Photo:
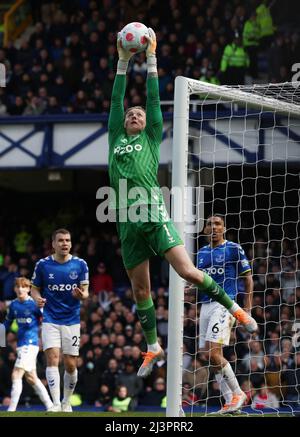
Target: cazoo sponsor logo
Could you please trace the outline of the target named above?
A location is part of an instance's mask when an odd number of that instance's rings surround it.
[[[49,284],[48,287],[49,290],[54,291],[70,291],[76,288],[77,286],[77,284],[57,284],[53,285]]]
[[[137,151],[138,152],[142,150],[142,145],[140,144],[130,145],[132,144],[129,144],[125,145],[120,145],[114,148],[114,154],[123,155],[123,154],[132,153],[133,151]]]

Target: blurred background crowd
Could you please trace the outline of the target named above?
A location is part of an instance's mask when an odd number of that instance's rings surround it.
[[[134,17],[156,31],[158,46],[157,51],[161,101],[173,100],[174,78],[179,75],[218,84],[239,84],[257,82],[283,82],[292,80],[292,67],[300,58],[299,28],[296,21],[297,11],[289,2],[250,0],[246,1],[194,0],[181,1],[175,0],[166,1],[163,9],[158,0],[109,0],[39,1],[31,0],[34,22],[29,31],[19,38],[17,45],[10,42],[4,47],[0,47],[0,62],[6,65],[7,87],[0,89],[0,115],[28,115],[74,113],[105,113],[109,111],[110,99],[117,61],[116,42],[117,32]],[[145,52],[135,56],[130,64],[129,85],[125,106],[145,104],[144,80],[146,75]]]
[[[87,226],[67,207],[56,210],[51,206],[53,215],[45,213],[35,216],[35,222],[25,222],[20,225],[20,221],[12,218],[10,224],[3,214],[0,221],[0,319],[4,319],[7,307],[14,298],[13,283],[16,277],[22,275],[30,277],[37,260],[52,253],[50,236],[53,229],[72,216],[71,225],[73,248],[72,253],[86,259],[90,270],[90,299],[83,302],[81,309],[81,345],[79,363],[79,380],[76,390],[76,402],[107,408],[118,386],[125,385],[135,407],[141,405],[156,407],[164,406],[166,393],[166,360],[158,362],[152,374],[145,381],[135,375],[141,362],[140,351],[146,348],[137,316],[131,290],[122,262],[119,242],[113,227]],[[274,405],[299,405],[300,359],[299,341],[294,342],[295,320],[300,321],[300,275],[297,242],[289,239],[267,243],[264,234],[246,251],[253,268],[254,285],[253,314],[259,325],[259,334],[251,339],[241,327],[233,330],[230,347],[225,348],[225,355],[232,365],[244,390],[248,395],[248,403],[252,405],[254,398],[267,390],[275,397]],[[199,304],[197,293],[187,294],[185,305],[183,372],[183,391],[184,405],[220,405],[220,393],[212,371],[204,357],[197,349]],[[168,264],[156,256],[151,262],[152,295],[157,311],[158,334],[163,347],[167,348],[168,304]],[[11,386],[10,377],[16,357],[16,342],[17,328],[14,324],[7,338],[7,348],[0,350],[0,402],[7,404]],[[26,385],[20,401],[32,403],[38,402],[30,386]],[[38,374],[45,383],[45,357],[41,351],[38,358]],[[235,240],[229,231],[227,238]],[[200,236],[200,246],[205,240]],[[241,292],[239,299],[244,298]]]

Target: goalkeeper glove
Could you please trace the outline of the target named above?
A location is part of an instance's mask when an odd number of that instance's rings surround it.
[[[117,44],[117,50],[118,52],[119,60],[123,61],[128,62],[133,55],[134,54],[130,52],[123,49],[121,45],[121,33],[118,33]]]
[[[156,37],[155,33],[152,28],[148,28],[149,36],[147,35],[145,36],[148,41],[148,45],[146,50],[146,54],[147,58],[152,56],[156,56],[156,50],[157,44]]]

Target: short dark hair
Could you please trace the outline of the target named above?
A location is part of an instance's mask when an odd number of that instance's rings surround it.
[[[52,240],[53,242],[56,238],[57,234],[67,234],[71,235],[70,231],[64,228],[60,228],[56,230],[52,233]]]
[[[207,217],[206,221],[206,225],[207,225],[208,220],[213,217],[217,217],[221,219],[223,222],[225,227],[225,216],[221,214],[217,213],[215,214],[211,214]]]

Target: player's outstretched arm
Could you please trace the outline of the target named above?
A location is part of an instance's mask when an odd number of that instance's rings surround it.
[[[41,297],[40,290],[37,286],[31,285],[31,296],[34,300],[40,309],[44,307],[46,303],[46,299]]]
[[[157,44],[156,37],[155,33],[152,28],[148,28],[149,33],[146,37],[148,41],[148,45],[146,50],[147,64],[147,92],[146,115],[147,122],[146,123],[146,131],[159,145],[162,139],[162,134],[163,122],[160,104],[159,87],[158,81],[157,64],[156,52]]]
[[[128,65],[129,60],[133,55],[133,53],[125,51],[122,47],[121,44],[120,34],[118,34],[117,45],[118,56],[117,73],[115,77],[112,93],[110,111],[108,124],[109,136],[109,144],[113,143],[115,137],[117,137],[120,129],[123,129],[124,117],[124,99],[126,87],[126,76]]]
[[[89,295],[88,286],[87,284],[81,284],[80,287],[81,288],[77,287],[72,291],[72,294],[74,298],[79,300],[83,300],[87,299]]]

